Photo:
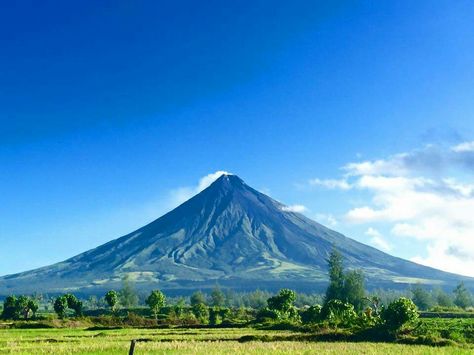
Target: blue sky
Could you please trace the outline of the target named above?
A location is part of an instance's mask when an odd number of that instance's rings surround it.
[[[474,138],[474,9],[470,1],[229,1],[140,1],[84,1],[73,4],[59,1],[18,1],[0,5],[0,260],[0,274],[22,271],[64,259],[122,235],[160,216],[178,203],[183,191],[192,193],[202,177],[222,169],[240,175],[247,183],[290,205],[300,205],[305,214],[359,240],[383,248],[395,255],[456,272],[474,263],[474,227],[463,211],[473,206]],[[412,214],[398,213],[413,208]]]

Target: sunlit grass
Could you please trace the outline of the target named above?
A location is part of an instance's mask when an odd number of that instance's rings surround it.
[[[0,354],[126,354],[128,350],[132,339],[138,339],[135,354],[265,354],[269,353],[278,354],[312,354],[316,353],[333,354],[375,354],[379,353],[392,354],[472,354],[473,348],[446,347],[438,348],[434,347],[383,343],[320,342],[285,341],[285,336],[289,339],[295,332],[259,330],[248,328],[234,329],[134,329],[100,330],[91,331],[83,329],[4,329],[0,330]],[[279,341],[270,341],[266,342],[252,341],[243,343],[239,342],[240,337],[248,335],[257,335],[278,336]]]

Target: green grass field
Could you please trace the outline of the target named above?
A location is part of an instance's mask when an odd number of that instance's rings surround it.
[[[135,354],[256,354],[286,354],[290,353],[299,354],[312,354],[316,353],[335,354],[472,354],[474,350],[471,346],[452,346],[438,347],[384,343],[350,342],[320,342],[300,340],[295,342],[295,335],[304,338],[307,334],[284,331],[257,330],[251,328],[205,329],[121,329],[95,330],[64,328],[60,329],[0,329],[0,354],[128,354],[131,339],[137,339]],[[256,337],[264,337],[266,341],[243,341],[245,336],[249,340]]]

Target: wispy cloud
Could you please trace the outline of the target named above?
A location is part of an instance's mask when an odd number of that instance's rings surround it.
[[[379,249],[387,252],[392,250],[392,248],[391,244],[387,241],[385,239],[379,231],[374,228],[370,227],[369,227],[365,233],[367,235],[371,237],[370,241],[372,245]]]
[[[452,151],[459,153],[464,152],[474,152],[474,141],[469,141],[471,142],[464,142],[455,146],[452,147]]]
[[[307,209],[304,205],[298,204],[293,204],[295,205],[284,206],[280,208],[284,211],[291,212],[295,212],[302,213],[306,211],[307,211]]]
[[[317,178],[309,180],[309,185],[314,186],[320,186],[331,189],[338,189],[347,190],[351,188],[351,185],[344,179],[320,179]]]
[[[467,142],[447,148],[429,145],[421,149],[395,155],[382,159],[348,163],[343,168],[347,184],[318,184],[322,187],[364,191],[370,195],[368,201],[345,212],[345,220],[352,223],[364,224],[376,222],[385,223],[393,237],[413,238],[426,243],[426,257],[417,256],[413,260],[423,264],[453,272],[474,276],[474,220],[471,215],[474,210],[474,187],[471,174],[474,167],[474,142]],[[373,245],[388,251],[385,241],[372,227],[365,233],[371,237]],[[329,181],[340,181],[336,179]]]
[[[331,214],[327,213],[318,213],[314,216],[316,221],[326,226],[333,228],[337,226],[338,225],[338,221],[336,217]]]

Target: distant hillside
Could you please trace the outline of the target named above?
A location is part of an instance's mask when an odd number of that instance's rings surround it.
[[[323,287],[327,281],[327,257],[334,246],[343,254],[347,268],[363,268],[369,286],[397,288],[413,282],[451,287],[461,280],[470,285],[474,285],[474,279],[444,272],[391,256],[327,228],[298,213],[290,212],[280,203],[248,186],[236,175],[223,175],[206,189],[167,214],[134,232],[54,265],[0,278],[0,294],[27,292],[57,292],[70,291],[93,293],[119,286],[122,276],[127,275],[135,281],[138,287],[147,288],[180,289],[202,287],[211,287],[216,284],[240,289],[273,288],[288,286],[298,289],[313,290]]]

